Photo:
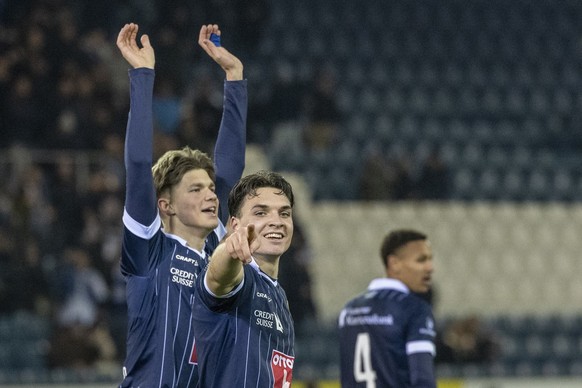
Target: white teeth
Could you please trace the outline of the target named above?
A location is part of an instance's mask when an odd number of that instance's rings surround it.
[[[270,233],[264,236],[267,238],[279,238],[277,239],[283,238],[282,234],[274,233]]]

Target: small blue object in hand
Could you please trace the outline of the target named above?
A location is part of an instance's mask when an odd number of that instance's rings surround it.
[[[213,43],[215,46],[220,47],[221,45],[220,40],[220,36],[216,34],[212,33],[211,32],[210,39]]]

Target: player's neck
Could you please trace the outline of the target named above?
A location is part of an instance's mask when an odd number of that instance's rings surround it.
[[[270,257],[264,257],[257,255],[253,255],[254,258],[262,272],[263,272],[270,277],[275,280],[278,278],[279,257],[274,258]]]
[[[165,232],[175,235],[187,241],[188,246],[201,252],[204,246],[207,237],[209,232],[203,229],[199,229],[189,228],[174,226],[170,225],[170,228],[165,228]]]

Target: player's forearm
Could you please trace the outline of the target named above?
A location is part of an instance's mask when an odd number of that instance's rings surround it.
[[[230,190],[242,175],[245,165],[246,130],[248,107],[247,80],[240,81],[226,81],[224,85],[224,91],[223,114],[218,134],[214,152],[214,161],[216,169],[216,185],[217,195],[221,204],[220,213],[220,219],[226,224],[228,217],[227,201]]]
[[[238,81],[243,80],[243,67],[242,63],[238,64],[238,62],[233,68],[227,69],[225,70],[226,74],[226,80],[229,81]]]
[[[433,355],[429,353],[417,353],[411,355],[408,357],[409,361],[411,386],[415,388],[436,388],[436,381],[434,373],[434,362]]]
[[[130,109],[126,133],[125,156],[126,163],[131,162],[135,162],[150,163],[150,167],[152,162],[153,136],[153,114],[152,110],[153,92],[155,73],[153,69],[139,68],[129,70],[130,84]]]
[[[236,287],[242,281],[244,272],[242,262],[231,257],[223,243],[217,247],[211,259],[206,276],[206,285],[212,293],[218,296],[226,295]]]
[[[153,134],[152,99],[155,74],[152,69],[138,68],[129,71],[130,81],[130,110],[126,132],[125,147],[126,189],[126,208],[129,214],[137,221],[145,225],[149,225],[155,217],[156,211],[155,194],[151,169],[153,155]]]

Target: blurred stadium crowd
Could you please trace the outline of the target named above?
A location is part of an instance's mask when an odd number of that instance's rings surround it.
[[[249,82],[249,141],[262,147],[274,169],[298,171],[306,180],[314,200],[567,201],[582,200],[582,138],[580,131],[582,100],[582,4],[575,1],[380,1],[288,0],[130,1],[0,0],[0,333],[0,381],[72,380],[81,369],[86,379],[116,380],[123,357],[125,332],[125,294],[118,266],[124,186],[123,139],[128,109],[127,68],[114,47],[115,36],[124,22],[135,21],[150,35],[157,55],[154,109],[157,154],[186,143],[211,153],[221,114],[222,76],[203,58],[195,43],[200,24],[214,22],[221,26],[225,46],[242,59]],[[309,236],[298,233],[296,249],[291,249],[287,293],[299,296],[295,320],[311,329],[318,312],[309,289]],[[445,338],[452,343],[458,330],[476,330],[478,323],[469,319],[453,326]],[[495,344],[488,340],[485,360],[496,352]],[[460,356],[444,351],[452,363]]]

